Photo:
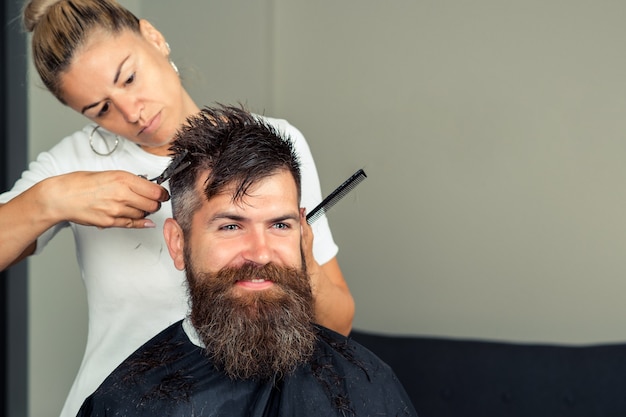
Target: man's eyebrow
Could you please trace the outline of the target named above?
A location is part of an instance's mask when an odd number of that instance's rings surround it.
[[[113,80],[113,85],[117,84],[118,81],[121,74],[121,72],[122,68],[125,63],[130,57],[130,54],[123,59],[118,67]],[[92,103],[85,106],[81,109],[81,114],[83,114],[88,110],[97,106],[101,101],[97,101],[99,102]]]
[[[210,218],[210,222],[227,219],[228,220],[243,222],[250,220],[247,217],[231,213],[225,212],[218,212]],[[276,223],[283,222],[287,220],[292,220],[298,222],[300,219],[299,213],[297,214],[288,214],[269,219],[267,223]]]
[[[287,220],[292,220],[297,222],[301,219],[299,213],[297,214],[290,214],[278,217],[270,220],[271,223],[274,223],[283,222]]]
[[[224,212],[219,212],[210,217],[210,222],[222,220],[227,219],[225,220],[241,221],[245,221],[246,219],[244,216],[238,215],[232,213]]]

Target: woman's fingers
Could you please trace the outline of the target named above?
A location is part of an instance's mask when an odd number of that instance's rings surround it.
[[[105,171],[103,172],[77,172],[57,177],[56,186],[51,190],[54,194],[50,197],[51,203],[60,214],[61,219],[85,225],[91,225],[104,228],[109,227],[142,228],[153,227],[153,223],[144,217],[160,209],[161,203],[169,199],[169,193],[162,187],[136,175],[123,171]]]

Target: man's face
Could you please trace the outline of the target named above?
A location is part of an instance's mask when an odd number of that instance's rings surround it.
[[[204,200],[202,207],[193,216],[190,235],[186,237],[185,244],[194,269],[205,272],[216,272],[225,267],[239,267],[248,263],[260,266],[270,263],[301,269],[302,265],[300,246],[301,231],[300,224],[300,212],[295,181],[288,171],[280,171],[275,174],[262,180],[253,186],[243,201],[232,202],[232,193],[228,192],[215,196],[209,201]],[[272,287],[272,281],[252,279],[237,283],[237,291],[241,292],[266,290]],[[196,185],[199,194],[206,177],[201,176]],[[183,260],[175,265],[180,268],[187,267]]]
[[[243,201],[232,202],[232,193],[228,192],[203,202],[202,206],[193,216],[191,230],[186,239],[170,237],[174,231],[183,234],[173,221],[166,223],[165,232],[171,254],[177,267],[186,269],[192,304],[191,320],[216,365],[233,378],[270,378],[274,375],[287,373],[306,360],[312,352],[315,336],[311,323],[313,319],[313,302],[309,280],[304,270],[300,246],[300,216],[296,186],[292,176],[286,171],[281,171],[254,184]],[[204,177],[196,185],[200,193]]]

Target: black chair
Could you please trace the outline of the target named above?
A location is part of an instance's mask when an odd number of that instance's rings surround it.
[[[420,417],[501,417],[508,416],[531,417],[626,417],[626,344],[578,346],[525,344],[403,336],[393,336],[369,333],[356,330],[350,336],[369,349],[391,366],[409,394]]]

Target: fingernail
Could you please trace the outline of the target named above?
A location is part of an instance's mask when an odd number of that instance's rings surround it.
[[[144,228],[155,228],[156,226],[156,224],[151,220],[150,219],[146,219],[144,223]]]

